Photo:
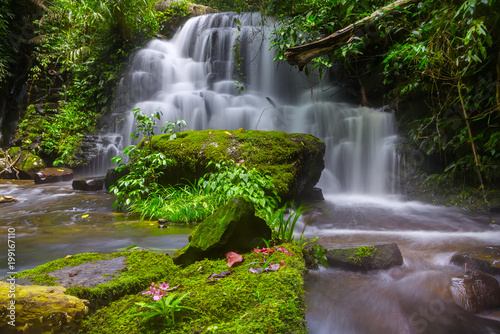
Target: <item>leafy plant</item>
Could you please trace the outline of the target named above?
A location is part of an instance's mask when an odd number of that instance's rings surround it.
[[[279,239],[284,242],[291,242],[294,240],[293,235],[295,228],[297,222],[301,215],[305,212],[305,207],[301,206],[287,214],[288,206],[284,206],[276,212],[274,219],[273,225],[277,227],[276,236]]]
[[[150,309],[151,310],[131,315],[135,317],[140,316],[147,316],[142,320],[144,321],[157,316],[164,316],[166,320],[168,326],[175,324],[175,313],[183,310],[187,310],[198,311],[195,309],[181,304],[184,298],[191,294],[190,292],[187,292],[181,296],[180,294],[174,293],[169,294],[168,296],[159,298],[159,299],[149,303],[141,302],[135,304],[141,307]]]
[[[150,144],[151,142],[150,138],[154,133],[157,126],[157,121],[161,119],[161,112],[159,109],[150,116],[143,114],[140,109],[134,109],[133,111],[137,122],[136,130],[129,136],[136,141],[141,135],[145,137],[139,145],[133,145],[129,146],[123,150],[123,155],[129,157],[129,163],[124,163],[122,157],[114,157],[112,161],[118,164],[117,171],[128,170],[127,174],[119,179],[116,185],[110,187],[110,192],[117,196],[113,206],[120,209],[148,198],[152,194],[156,194],[163,189],[158,183],[158,179],[163,173],[161,169],[169,165],[172,161],[161,153],[152,153]],[[182,119],[174,123],[168,122],[167,125],[161,128],[161,132],[166,133],[172,133],[187,124]],[[176,134],[172,134],[170,138],[174,139]]]
[[[365,259],[372,258],[378,251],[376,247],[374,246],[362,246],[358,248],[353,256],[349,257],[349,259],[358,264],[365,260]]]

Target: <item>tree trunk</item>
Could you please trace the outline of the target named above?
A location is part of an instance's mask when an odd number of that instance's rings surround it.
[[[299,46],[289,48],[285,53],[288,62],[292,65],[297,65],[300,70],[312,59],[331,52],[350,42],[356,35],[364,35],[370,32],[369,25],[373,23],[378,19],[388,14],[399,14],[401,9],[419,0],[398,0],[377,10],[370,15],[320,40]]]

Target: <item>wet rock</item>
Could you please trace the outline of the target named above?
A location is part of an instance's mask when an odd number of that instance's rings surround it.
[[[73,189],[79,190],[90,191],[95,191],[102,190],[104,187],[104,177],[92,177],[90,178],[81,178],[73,180],[72,185]]]
[[[87,301],[65,294],[66,289],[62,287],[52,287],[32,285],[28,286],[14,285],[15,281],[8,281],[6,282],[0,282],[0,332],[5,333],[40,333],[77,332],[80,322],[88,312]],[[15,310],[12,314],[12,302],[14,301]],[[13,299],[8,297],[12,294],[16,296]],[[11,319],[16,319],[10,324]],[[9,317],[9,315],[15,315],[15,317]]]
[[[45,168],[46,166],[44,160],[28,151],[21,150],[19,147],[12,147],[0,156],[0,178],[7,179],[34,179],[37,172]]]
[[[331,248],[326,250],[326,258],[330,267],[338,267],[350,270],[370,270],[387,269],[393,267],[403,265],[403,259],[400,251],[398,247],[394,242],[390,244],[380,244],[356,246],[344,246],[337,248]]]
[[[226,205],[204,220],[189,236],[189,244],[182,249],[177,250],[173,257],[174,263],[180,265],[188,265],[205,258],[217,258],[224,257],[226,253],[230,251],[241,252],[249,251],[258,246],[262,246],[262,239],[269,240],[271,237],[271,230],[263,219],[255,216],[255,210],[252,203],[244,197],[237,197],[230,200]]]
[[[10,196],[1,196],[0,199],[0,203],[4,203],[17,202],[20,200]]]
[[[35,183],[37,184],[50,183],[64,181],[69,181],[73,179],[74,175],[73,171],[68,168],[57,168],[46,168],[36,173],[35,178]]]
[[[466,310],[473,313],[477,313],[500,307],[500,286],[497,280],[491,275],[478,271],[469,271],[466,275],[458,277],[452,278],[452,284],[451,289],[454,300],[460,306]]]
[[[450,263],[456,265],[460,266],[467,270],[479,270],[491,274],[496,275],[500,275],[500,246],[480,246],[457,252],[451,257]]]
[[[122,177],[126,175],[129,171],[129,169],[128,168],[124,168],[120,171],[119,171],[115,169],[108,169],[104,180],[104,184],[106,189],[109,189],[111,186],[116,185],[117,181]]]

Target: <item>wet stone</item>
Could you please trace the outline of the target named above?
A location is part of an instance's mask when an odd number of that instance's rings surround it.
[[[500,246],[480,246],[455,253],[450,260],[450,264],[453,264],[462,267],[467,270],[478,270],[495,275],[500,275]]]
[[[500,286],[497,280],[492,276],[480,271],[469,271],[466,275],[453,278],[451,289],[455,302],[460,306],[466,310],[473,313],[477,313],[500,307]]]
[[[104,187],[104,176],[102,177],[97,177],[81,178],[73,180],[72,185],[73,189],[87,191],[98,191],[103,189]]]
[[[73,179],[74,175],[72,170],[68,168],[46,168],[36,173],[35,178],[35,184],[51,183],[65,181],[69,181]]]

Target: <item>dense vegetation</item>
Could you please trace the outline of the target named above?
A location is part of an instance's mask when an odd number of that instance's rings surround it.
[[[408,141],[402,146],[412,154],[405,156],[408,168],[402,176],[414,176],[416,170],[422,169],[431,174],[431,181],[460,183],[482,189],[496,189],[500,179],[500,134],[498,130],[500,114],[500,0],[435,1],[411,1],[399,11],[381,16],[351,40],[327,55],[313,59],[308,68],[319,67],[324,74],[334,64],[340,64],[342,72],[341,79],[360,89],[364,102],[372,105],[393,104]],[[0,82],[4,84],[13,73],[17,53],[22,45],[34,47],[24,121],[20,124],[17,140],[25,148],[35,150],[50,161],[72,164],[83,135],[96,128],[96,121],[107,109],[122,68],[133,50],[140,46],[158,31],[159,23],[165,16],[154,11],[154,0],[84,1],[62,1],[27,0],[23,1],[4,1],[0,8]],[[247,1],[208,0],[200,2],[220,10],[257,11],[280,18],[271,41],[277,51],[277,59],[285,60],[284,52],[290,47],[317,40],[365,17],[391,1],[383,0],[317,0],[295,1],[261,0]],[[34,34],[22,29],[24,21],[36,19],[33,26]]]

